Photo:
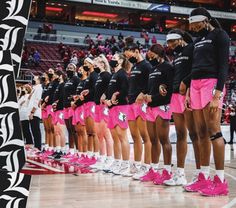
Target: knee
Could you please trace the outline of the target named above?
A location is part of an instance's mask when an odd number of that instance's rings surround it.
[[[186,140],[187,138],[186,132],[181,130],[177,131],[176,132],[177,136],[177,140]]]
[[[207,127],[200,127],[198,133],[198,135],[201,140],[204,139],[208,139],[208,132],[206,128]]]
[[[131,133],[132,138],[134,142],[134,143],[138,142],[138,141],[140,138],[140,136],[136,133]]]
[[[197,141],[198,137],[196,132],[189,132],[189,136],[191,141],[193,142]]]
[[[160,141],[161,145],[170,145],[170,143],[169,138],[164,137],[160,137]]]

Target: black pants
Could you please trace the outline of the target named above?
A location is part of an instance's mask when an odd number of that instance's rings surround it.
[[[42,141],[40,127],[40,118],[34,116],[32,120],[30,120],[31,129],[32,135],[33,133],[34,143],[35,147],[39,149],[40,151],[41,149],[41,143]]]
[[[22,129],[23,135],[23,137],[27,145],[28,144],[33,144],[32,134],[31,133],[30,128],[30,124],[29,120],[24,120],[22,121],[21,122]]]
[[[234,116],[235,117],[230,117],[230,143],[233,143],[234,137],[234,133],[236,133],[236,117]]]

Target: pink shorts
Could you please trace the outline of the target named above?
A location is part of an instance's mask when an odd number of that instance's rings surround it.
[[[95,117],[95,105],[97,105],[93,102],[87,102],[89,103],[84,103],[83,108],[84,106],[84,119],[89,118],[87,117],[91,117],[93,120]]]
[[[195,110],[198,110],[203,109],[212,101],[214,94],[215,88],[217,83],[217,79],[200,79],[198,80],[192,80],[191,83],[190,90],[191,108]],[[220,100],[219,108],[222,108],[223,104],[223,98],[226,92],[225,87],[224,88],[221,99]]]
[[[82,106],[80,106],[75,109],[73,117],[72,122],[73,125],[77,125],[78,123],[82,125],[85,125],[84,118],[84,107]]]
[[[121,106],[116,106],[112,107],[109,111],[109,117],[107,126],[109,129],[113,129],[118,125],[119,127],[123,129],[127,129],[128,127],[127,113],[128,111],[128,105],[119,105]]]
[[[65,124],[64,119],[64,111],[62,110],[57,110],[59,111],[55,111],[53,114],[52,119],[53,117],[52,123],[53,121],[53,125],[55,125],[59,123],[59,124],[64,125]]]
[[[185,104],[184,106],[186,96],[184,96],[178,93],[173,93],[172,96],[171,100],[170,109],[172,113],[176,113],[183,114],[185,110]]]
[[[171,118],[172,113],[170,109],[170,106],[168,105],[163,105],[165,106],[152,107],[148,107],[147,110],[147,121],[154,122],[155,122],[158,116],[165,120],[170,120]]]
[[[48,118],[48,114],[47,109],[42,109],[42,119],[47,119]]]
[[[63,111],[64,115],[64,119],[68,119],[73,116],[74,112],[74,110],[70,107],[66,108],[65,107]]]
[[[96,105],[95,108],[95,119],[94,117],[95,122],[100,123],[103,119],[107,124],[109,117],[109,110],[107,106],[103,105]]]
[[[134,104],[129,105],[128,115],[128,119],[129,121],[133,121],[137,119],[139,116],[145,121],[146,121],[147,105],[146,103],[140,104],[132,103]]]
[[[52,105],[47,105],[49,106],[46,106],[47,115],[49,116],[50,114],[52,117],[54,112],[53,111]]]

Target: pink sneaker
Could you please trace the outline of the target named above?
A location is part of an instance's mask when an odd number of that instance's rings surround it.
[[[167,170],[165,169],[162,171],[162,175],[160,177],[156,177],[153,181],[154,184],[157,185],[163,185],[163,183],[166,179],[167,180],[171,179],[172,175],[172,173],[169,174]]]
[[[199,191],[199,192],[201,195],[210,197],[217,196],[224,196],[228,195],[229,191],[228,188],[228,184],[225,179],[223,183],[222,183],[220,179],[217,175],[215,175],[213,180],[211,186],[206,187],[208,188],[204,188],[200,190]]]
[[[142,182],[146,182],[153,181],[155,180],[153,179],[160,178],[161,175],[157,172],[155,172],[153,168],[150,168],[149,172],[147,174],[140,178],[141,183]]]
[[[209,179],[205,179],[205,177],[203,173],[199,173],[197,181],[189,185],[184,186],[185,191],[190,192],[197,192],[208,187],[209,186],[211,186],[212,182],[210,179],[210,177],[207,178]]]
[[[74,156],[70,158],[68,162],[73,164],[78,163],[79,158],[75,155],[72,155]]]
[[[97,161],[98,160],[94,157],[90,158],[85,159],[83,162],[80,162],[81,165],[85,166],[89,166],[95,164]]]

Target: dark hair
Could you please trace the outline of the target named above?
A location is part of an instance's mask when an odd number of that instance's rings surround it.
[[[202,15],[207,17],[209,22],[212,26],[216,28],[220,28],[220,29],[222,28],[219,22],[216,18],[212,17],[210,13],[204,8],[203,7],[199,7],[197,8],[192,10],[190,14],[190,18],[191,16]]]
[[[192,36],[187,32],[180,29],[173,29],[167,33],[170,34],[178,34],[182,36],[183,40],[187,43],[192,43],[193,41]]]
[[[150,51],[154,53],[163,58],[165,58],[166,55],[164,47],[160,44],[156,44],[152,45],[149,49]]]
[[[135,51],[136,49],[140,51],[139,45],[135,43],[128,43],[130,44],[126,44],[125,48],[124,46],[124,51],[129,50]]]
[[[122,67],[122,68],[126,70],[127,63],[128,61],[126,57],[125,58],[124,54],[120,53],[117,53],[120,60],[121,58],[123,60]]]
[[[58,70],[54,73],[60,77],[61,75],[64,81],[66,78],[65,72],[64,74],[61,70]]]

